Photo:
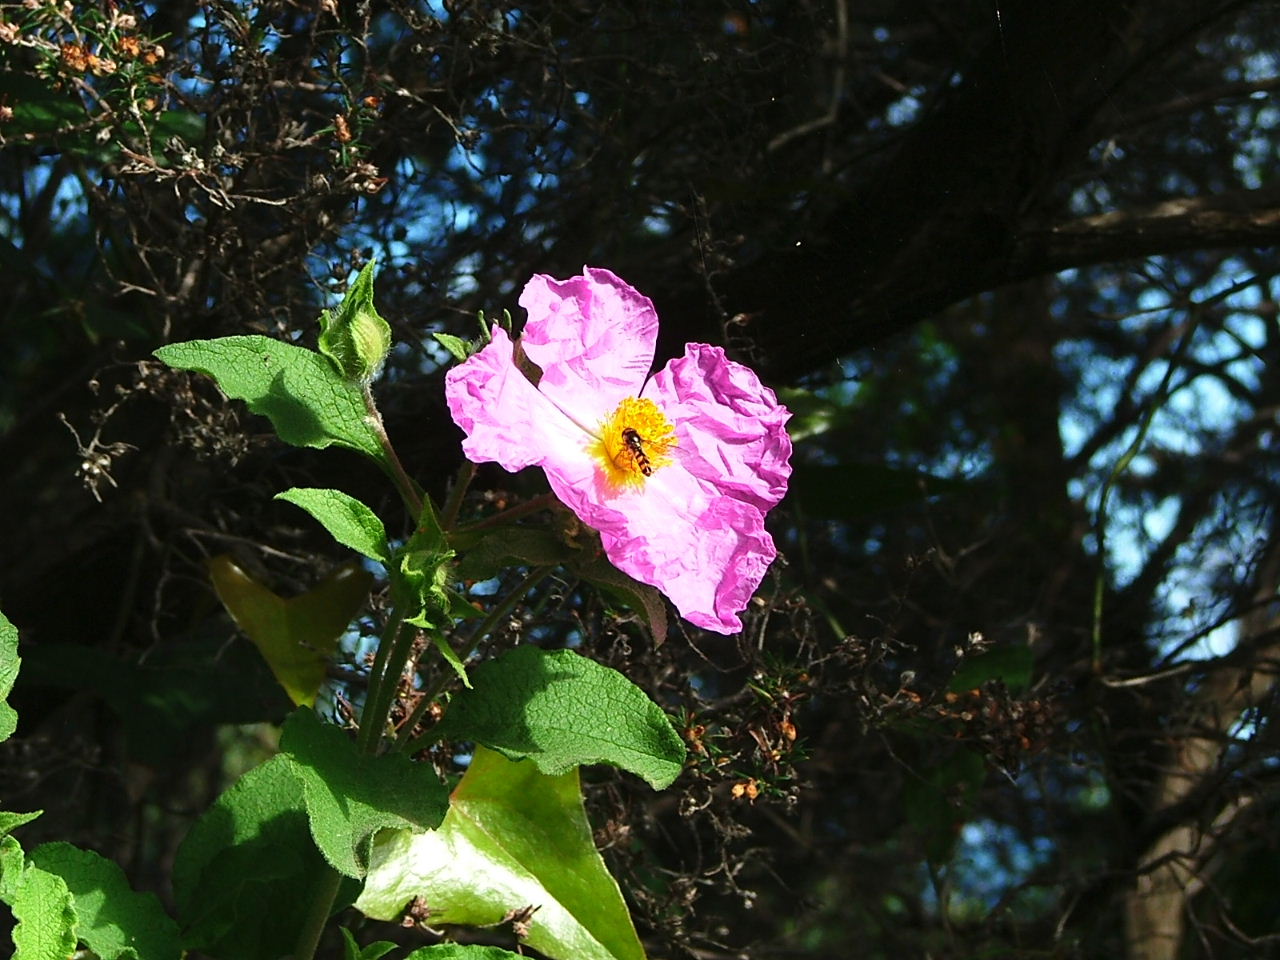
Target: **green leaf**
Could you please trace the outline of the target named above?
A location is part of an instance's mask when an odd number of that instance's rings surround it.
[[[340,931],[344,941],[344,954],[345,960],[379,960],[388,953],[398,948],[396,943],[389,941],[379,941],[360,948],[354,937],[347,928],[343,927]]]
[[[274,960],[291,952],[311,906],[313,891],[332,875],[312,840],[293,762],[278,755],[241,778],[197,821],[179,849],[173,868],[173,889],[186,947],[229,960]],[[354,894],[354,884],[347,883],[334,904],[336,909],[346,905]]]
[[[10,834],[16,828],[39,817],[43,811],[26,813],[0,812],[0,901],[12,904],[21,884],[26,865],[26,861],[21,845]]]
[[[477,945],[467,945],[451,943],[444,943],[438,945],[420,948],[407,955],[403,960],[525,960],[521,956],[498,947]]]
[[[521,526],[502,526],[469,543],[466,535],[454,536],[454,542],[463,551],[457,566],[457,576],[463,579],[474,580],[486,579],[512,565],[547,566],[562,563],[571,558],[575,552],[554,530],[543,527]]]
[[[375,377],[389,352],[391,344],[391,328],[378,313],[373,302],[375,263],[371,260],[359,273],[336,312],[324,311],[320,318],[321,331],[318,344],[321,353],[329,359],[338,373],[348,381],[365,384]]]
[[[949,684],[949,690],[956,692],[972,690],[991,680],[1000,679],[1011,693],[1018,693],[1030,686],[1034,665],[1034,656],[1031,649],[1024,645],[1008,645],[998,647],[981,654],[964,659],[959,665]]]
[[[0,811],[0,837],[9,835],[14,829],[39,817],[43,811],[20,813],[5,811]]]
[[[431,512],[426,510],[415,532],[397,553],[393,568],[392,593],[396,606],[405,613],[405,622],[426,629],[445,625],[451,621],[453,603],[448,586],[454,579],[451,562],[455,554]]]
[[[17,721],[17,714],[6,701],[14,685],[22,659],[17,655],[18,637],[17,628],[0,612],[0,742],[8,739],[16,731]]]
[[[513,910],[536,906],[526,943],[549,956],[566,960],[643,960],[644,955],[619,890],[595,848],[583,806],[576,770],[554,778],[542,774],[530,763],[514,763],[480,747],[455,791],[442,828],[417,836],[404,831],[386,832],[375,841],[373,865],[356,907],[374,919],[395,920],[410,900],[423,895],[429,906],[431,923],[491,926],[499,923]]]
[[[972,813],[979,790],[985,778],[985,764],[982,756],[975,751],[962,748],[927,771],[922,778],[911,777],[906,781],[903,798],[904,812],[912,830],[923,840],[927,858],[934,863],[946,863],[951,859],[960,829]]]
[[[456,359],[460,362],[467,360],[479,348],[474,348],[470,342],[456,336],[444,333],[433,333],[434,339],[439,343]]]
[[[449,643],[447,638],[438,630],[430,630],[429,635],[441,656],[452,669],[466,688],[472,688],[472,683],[461,658]]]
[[[372,575],[354,565],[344,566],[306,593],[292,598],[282,598],[255,581],[225,554],[207,561],[218,596],[235,621],[260,651],[277,679],[296,705],[312,705],[325,676],[327,662],[336,649],[339,638],[368,598]]]
[[[10,904],[16,923],[12,936],[15,949],[12,960],[65,960],[73,954],[77,945],[76,928],[77,918],[73,899],[65,881],[61,877],[35,867],[27,867],[15,887]]]
[[[367,870],[369,853],[375,832],[385,828],[426,830],[440,825],[448,805],[448,791],[430,765],[414,763],[402,754],[371,755],[358,750],[355,741],[334,725],[323,723],[312,711],[304,708],[293,713],[284,725],[280,749],[293,762],[295,775],[300,781],[313,839],[331,866],[348,877],[363,877]]]
[[[596,554],[588,556],[585,552],[579,554],[579,560],[565,565],[583,579],[597,586],[632,609],[642,613],[654,639],[655,645],[660,645],[665,641],[668,623],[666,602],[662,594],[656,588],[642,583],[619,570],[602,555]]]
[[[172,367],[197,371],[213,377],[227,397],[244,400],[252,412],[269,417],[281,440],[296,446],[322,448],[335,444],[362,452],[389,470],[377,432],[369,422],[362,386],[344,379],[326,358],[310,350],[262,336],[239,336],[171,344],[154,351],[158,358]]]
[[[443,720],[434,730],[441,739],[473,740],[512,758],[529,757],[541,772],[554,777],[582,764],[607,763],[637,774],[657,789],[669,785],[681,771],[685,755],[683,741],[664,712],[622,674],[570,651],[548,651],[526,644],[472,670],[473,689],[459,692],[453,699]]]
[[[389,566],[391,553],[382,522],[371,509],[361,502],[338,490],[319,488],[292,488],[276,495],[275,499],[292,503],[310,513],[339,543],[383,564]]]
[[[75,932],[78,939],[103,960],[130,958],[137,960],[176,960],[182,953],[177,925],[167,916],[154,894],[134,892],[119,866],[91,851],[81,850],[67,843],[57,842],[40,845],[29,856],[36,868],[62,878],[73,899],[77,919]]]

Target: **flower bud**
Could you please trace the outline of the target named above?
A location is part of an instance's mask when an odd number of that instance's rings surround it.
[[[376,376],[391,348],[391,331],[389,325],[378,313],[373,303],[373,278],[375,265],[372,261],[365,266],[349,289],[342,303],[336,311],[324,311],[320,318],[321,330],[318,347],[344,378],[353,382],[368,383]]]

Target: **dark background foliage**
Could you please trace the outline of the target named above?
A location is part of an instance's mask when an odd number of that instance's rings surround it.
[[[528,276],[605,265],[654,298],[663,320],[659,362],[691,339],[723,344],[785,395],[798,443],[792,493],[770,519],[783,553],[736,639],[702,635],[683,624],[657,649],[632,617],[563,577],[514,618],[507,637],[575,643],[625,672],[681,716],[694,762],[669,794],[598,772],[590,789],[599,842],[621,877],[653,956],[1262,956],[1277,949],[1275,685],[1280,331],[1277,326],[1279,6],[1265,0],[773,2],[207,2],[0,5],[0,255],[7,291],[0,309],[0,605],[23,632],[20,737],[2,748],[6,807],[49,811],[27,830],[97,848],[162,897],[173,850],[192,818],[262,749],[285,706],[253,651],[216,605],[203,564],[227,551],[281,593],[305,589],[345,557],[272,494],[291,485],[338,486],[396,517],[382,480],[352,455],[289,449],[217,390],[148,359],[166,341],[259,332],[314,345],[317,315],[368,257],[379,258],[378,303],[400,342],[377,391],[407,468],[438,496],[460,464],[458,435],[442,406],[440,332],[471,336],[477,312],[510,309]],[[538,492],[539,480],[484,468],[468,510]]]

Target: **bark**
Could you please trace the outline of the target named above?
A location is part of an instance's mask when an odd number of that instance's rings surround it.
[[[1181,736],[1173,741],[1167,765],[1156,782],[1152,795],[1150,819],[1157,822],[1177,812],[1173,822],[1139,856],[1137,881],[1126,897],[1126,945],[1128,960],[1178,960],[1184,937],[1190,900],[1205,885],[1222,838],[1249,802],[1248,796],[1222,801],[1223,792],[1217,788],[1232,730],[1244,711],[1265,701],[1275,688],[1280,652],[1276,629],[1280,624],[1273,602],[1280,577],[1280,539],[1273,535],[1268,552],[1258,571],[1252,611],[1242,622],[1240,646],[1231,665],[1208,677],[1196,694]],[[1217,809],[1209,808],[1216,798],[1221,804]]]

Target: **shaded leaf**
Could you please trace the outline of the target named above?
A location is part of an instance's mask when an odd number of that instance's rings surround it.
[[[1034,656],[1030,647],[1023,645],[1006,645],[997,647],[979,655],[965,658],[959,665],[949,684],[949,690],[959,692],[974,689],[991,680],[1000,679],[1011,693],[1019,693],[1030,685],[1034,664]]]
[[[208,560],[211,577],[220,600],[237,623],[263,655],[275,676],[296,705],[312,705],[325,675],[327,662],[336,649],[339,638],[368,598],[373,576],[354,565],[344,566],[302,595],[285,600],[255,581],[225,554]]]
[[[589,556],[585,552],[579,554],[579,560],[565,565],[583,579],[601,588],[606,592],[642,614],[654,638],[655,645],[660,645],[665,641],[668,623],[666,602],[660,591],[631,577],[619,570],[602,554]]]
[[[113,656],[100,648],[77,644],[46,643],[32,646],[23,665],[24,685],[78,689],[100,696],[122,721],[129,758],[158,765],[189,755],[195,731],[226,723],[279,722],[291,705],[260,656],[246,643],[227,644],[224,632],[195,641],[169,642],[150,651],[144,663]]]
[[[534,567],[559,564],[571,558],[575,552],[556,532],[548,528],[528,526],[508,526],[489,531],[470,542],[466,535],[454,538],[462,553],[457,566],[457,574],[461,579],[476,580],[486,579],[510,566],[519,565]]]
[[[245,775],[219,797],[212,807],[195,823],[179,849],[173,868],[174,894],[185,947],[228,960],[274,960],[293,951],[299,929],[308,916],[314,890],[333,875],[312,840],[298,780],[290,759],[278,755]],[[347,905],[356,890],[349,882],[339,893],[334,909]]]
[[[398,752],[376,756],[359,751],[354,741],[335,725],[323,723],[311,710],[303,708],[289,716],[282,733],[280,749],[294,764],[294,773],[301,784],[312,837],[330,865],[348,877],[364,877],[374,833],[383,828],[432,829],[441,824],[448,802],[448,791],[430,765],[413,762]]]
[[[378,941],[361,948],[349,930],[344,927],[340,930],[344,941],[344,954],[345,960],[377,960],[398,948],[396,943],[389,941]]]
[[[454,697],[442,722],[434,729],[441,739],[473,740],[514,759],[527,757],[544,773],[555,776],[582,764],[607,763],[637,774],[659,789],[668,785],[680,774],[685,756],[685,745],[664,712],[624,675],[568,650],[548,651],[526,644],[472,670],[473,689],[461,691]]]
[[[404,831],[382,833],[375,843],[373,865],[356,906],[371,918],[394,920],[414,897],[425,896],[432,923],[490,926],[501,922],[510,911],[536,906],[526,943],[549,956],[566,960],[642,960],[644,954],[619,890],[595,848],[582,804],[577,771],[549,778],[529,763],[514,763],[480,747],[455,791],[442,828],[416,836]]]

